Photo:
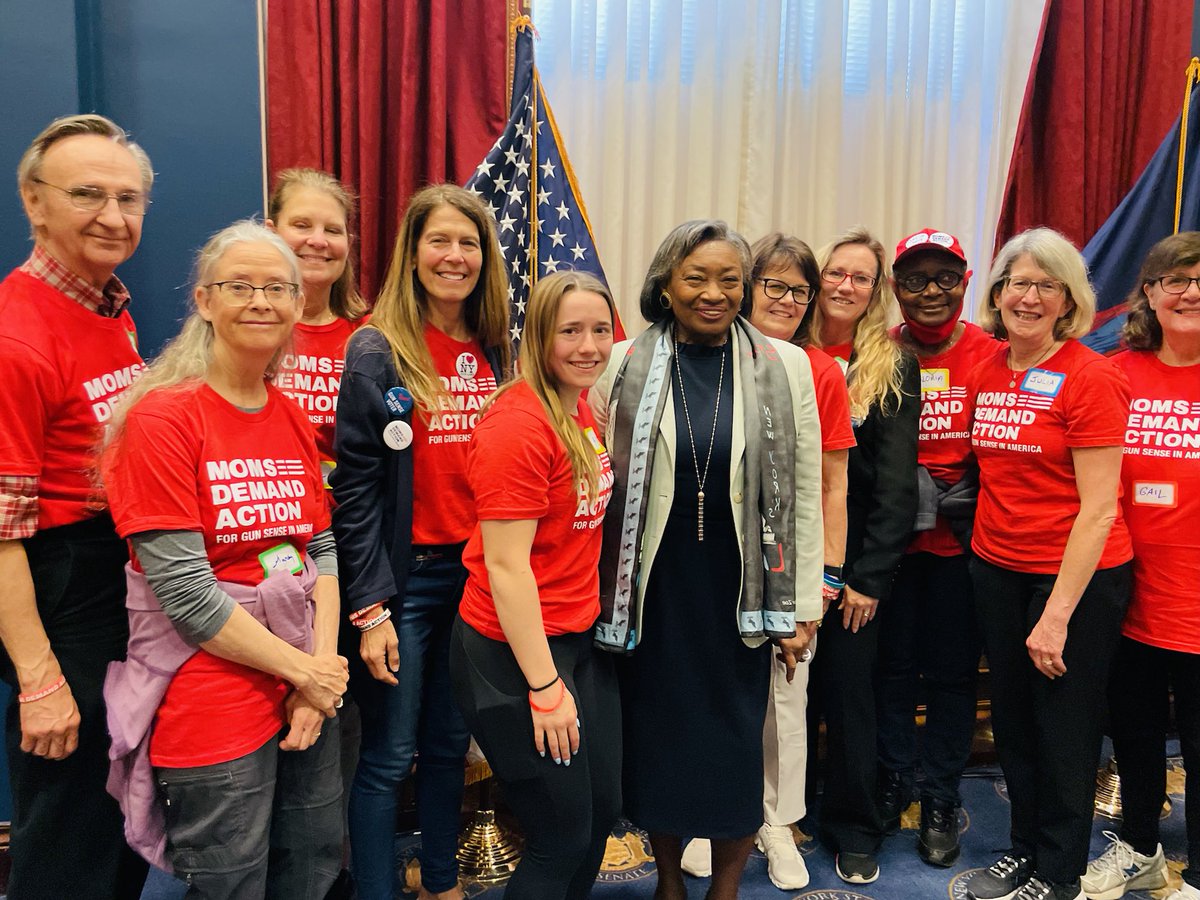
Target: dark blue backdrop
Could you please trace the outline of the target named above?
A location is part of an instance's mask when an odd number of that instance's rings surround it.
[[[143,354],[152,356],[177,330],[185,305],[191,256],[208,234],[237,218],[261,212],[262,185],[256,9],[255,0],[208,0],[201,4],[157,0],[0,0],[0,277],[25,259],[31,245],[16,189],[15,171],[20,155],[34,135],[56,116],[93,111],[108,115],[132,133],[150,154],[157,178],[139,252],[118,272],[132,291]],[[0,758],[0,821],[12,818],[6,767]],[[0,684],[0,709],[8,694]]]

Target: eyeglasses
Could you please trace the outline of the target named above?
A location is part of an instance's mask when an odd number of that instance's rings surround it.
[[[255,292],[261,291],[268,302],[274,305],[280,305],[293,300],[297,297],[299,290],[299,285],[295,283],[273,282],[260,286],[253,285],[243,281],[231,280],[209,283],[206,287],[217,288],[228,301],[238,305],[245,305],[251,302]]]
[[[1190,278],[1186,276],[1178,275],[1166,275],[1150,281],[1157,282],[1163,291],[1173,294],[1182,294],[1186,292],[1192,283],[1196,283],[1200,288],[1200,277]]]
[[[840,285],[849,277],[853,286],[865,290],[871,290],[879,280],[875,277],[860,273],[853,274],[840,269],[828,269],[821,273],[822,280],[834,285]]]
[[[1004,280],[1008,291],[1017,296],[1024,296],[1031,287],[1036,287],[1038,297],[1043,300],[1054,300],[1062,298],[1065,294],[1065,286],[1063,282],[1051,279],[1044,279],[1036,282],[1027,278],[1007,276]]]
[[[790,293],[793,301],[797,305],[807,305],[811,300],[815,292],[810,285],[790,285],[780,280],[769,278],[758,279],[766,296],[773,300],[781,300]]]
[[[924,292],[930,283],[936,283],[941,290],[946,291],[954,289],[963,281],[964,274],[950,270],[944,270],[932,276],[928,276],[922,273],[914,273],[896,277],[896,284],[907,292],[913,294],[918,294]]]
[[[124,191],[115,195],[93,186],[81,186],[70,188],[63,188],[44,181],[39,178],[33,178],[34,182],[65,193],[72,205],[81,210],[96,211],[102,210],[110,199],[116,200],[119,209],[123,214],[139,216],[144,216],[151,201],[145,194],[135,191]]]

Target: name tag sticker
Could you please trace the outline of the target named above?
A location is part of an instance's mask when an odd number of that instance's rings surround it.
[[[1053,372],[1048,370],[1033,368],[1027,372],[1021,384],[1021,390],[1049,397],[1057,397],[1065,380],[1065,373]]]
[[[949,368],[921,368],[921,392],[940,392],[948,390],[950,386]]]
[[[1168,482],[1151,482],[1135,481],[1132,488],[1133,501],[1135,505],[1152,506],[1166,508],[1175,508],[1177,504],[1177,484]]]
[[[294,575],[302,573],[304,566],[300,553],[289,543],[285,542],[262,552],[258,557],[263,569],[264,577],[269,577],[279,572],[287,572]]]
[[[588,426],[585,430],[585,435],[588,441],[598,455],[602,454],[606,452],[604,447],[592,427]]]

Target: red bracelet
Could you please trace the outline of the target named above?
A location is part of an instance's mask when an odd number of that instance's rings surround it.
[[[351,623],[355,624],[370,617],[374,611],[383,606],[383,602],[381,601],[364,608],[355,611],[349,614],[349,618]]]
[[[558,680],[560,688],[558,697],[553,705],[548,707],[540,707],[534,703],[533,695],[534,691],[529,691],[529,704],[532,710],[541,713],[549,713],[554,711],[561,705],[566,693],[565,684],[560,677]]]
[[[53,682],[37,691],[27,694],[19,694],[18,699],[19,703],[23,704],[35,702],[41,700],[57,691],[66,685],[65,673],[61,675]]]

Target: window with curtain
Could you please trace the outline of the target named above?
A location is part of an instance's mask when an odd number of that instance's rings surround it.
[[[987,267],[1016,128],[1046,0],[534,0],[533,19],[541,38],[536,50],[538,67],[588,208],[600,252],[629,332],[642,328],[635,301],[646,267],[658,243],[673,226],[689,218],[724,217],[751,241],[772,229],[784,230],[817,247],[851,224],[864,223],[890,248],[902,236],[927,225],[947,229],[961,238],[976,271]]]

